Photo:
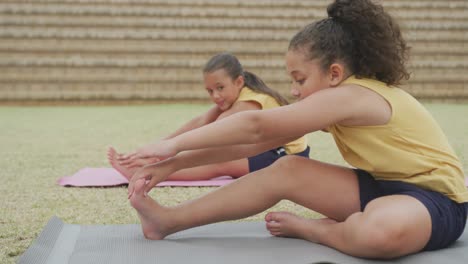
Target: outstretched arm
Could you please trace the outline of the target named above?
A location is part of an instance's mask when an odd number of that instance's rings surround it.
[[[197,118],[196,118],[165,139],[170,139],[178,135],[194,129],[195,129],[195,124],[202,126],[222,119],[239,112],[251,110],[257,110],[262,109],[260,105],[254,102],[248,101],[240,101],[235,103],[231,108],[223,112],[216,106],[211,109],[205,114]],[[150,157],[152,152],[157,152],[158,147],[159,147],[164,143],[158,142],[152,143],[140,148],[133,153],[126,155],[120,156],[119,159],[122,165],[129,167],[135,167],[138,163],[138,159]],[[162,157],[155,157],[160,159]]]
[[[145,166],[133,175],[129,183],[128,191],[130,197],[133,192],[133,184],[139,179],[143,178],[150,181],[145,185],[145,191],[147,192],[153,188],[158,183],[165,180],[168,176],[177,171],[184,169],[210,164],[234,160],[242,158],[254,156],[258,154],[283,145],[291,141],[295,140],[295,138],[285,138],[258,144],[249,144],[219,147],[214,148],[186,151],[180,153],[174,157],[167,159],[163,161]]]
[[[257,144],[249,144],[226,146],[214,148],[195,150],[182,152],[175,156],[172,160],[175,166],[176,170],[178,170],[210,164],[223,162],[245,158],[254,156],[267,151],[284,145],[289,142],[293,141],[298,138],[284,138]]]
[[[219,121],[178,136],[165,143],[166,151],[167,154],[176,153],[187,150],[238,144],[252,144],[274,140],[277,138],[294,137],[296,138],[308,133],[319,130],[324,129],[332,124],[345,120],[353,115],[353,111],[350,106],[353,104],[346,95],[346,92],[338,91],[342,88],[330,88],[315,93],[299,102],[285,106],[268,110],[256,111],[247,111],[238,113]]]
[[[370,115],[383,107],[381,103],[375,104],[375,93],[365,88],[355,87],[351,89],[343,87],[329,88],[318,91],[299,102],[289,105],[267,110],[257,111],[244,111],[194,130],[185,133],[171,139],[158,142],[150,152],[134,154],[130,159],[150,157],[157,157],[161,160],[173,156],[182,151],[217,147],[242,144],[253,144],[271,141],[280,138],[297,138],[311,132],[324,129],[333,124],[340,123],[363,125],[373,125],[369,121]],[[370,101],[361,97],[372,97]]]

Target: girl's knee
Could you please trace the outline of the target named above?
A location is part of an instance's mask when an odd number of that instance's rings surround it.
[[[358,238],[359,242],[363,248],[366,248],[370,251],[374,252],[376,255],[386,257],[384,256],[393,257],[401,252],[403,243],[406,238],[404,237],[405,233],[403,229],[399,225],[393,224],[388,224],[388,219],[379,219],[379,217],[367,217],[369,218],[362,217],[359,230]]]
[[[282,157],[273,163],[272,166],[276,170],[282,171],[291,172],[292,169],[297,168],[298,164],[300,167],[299,163],[303,162],[306,158],[294,155],[287,155],[283,157]]]

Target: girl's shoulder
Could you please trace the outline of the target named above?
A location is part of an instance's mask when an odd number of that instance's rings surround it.
[[[238,98],[236,102],[244,101],[245,102],[249,101],[254,102],[260,105],[260,109],[268,109],[280,106],[276,100],[276,99],[271,96],[267,94],[261,93],[253,90],[248,87],[244,87],[241,91]]]
[[[253,110],[262,110],[261,105],[253,101],[236,101],[229,109],[224,111],[219,117],[218,119],[221,119],[231,115],[237,113],[244,111]]]
[[[347,119],[340,122],[341,125],[354,126],[369,126],[382,125],[388,123],[392,115],[392,107],[390,102],[380,93],[370,87],[364,86],[360,84],[350,83],[346,83],[339,86],[336,92],[338,96],[346,98],[346,102],[344,111],[348,111],[350,115]]]
[[[302,112],[308,115],[309,117],[314,116],[325,123],[319,125],[320,129],[326,128],[332,125],[363,126],[378,125],[386,123],[391,115],[391,108],[384,98],[371,90],[356,84],[345,84],[334,87],[328,88],[315,92],[304,99],[291,105],[296,105],[297,112]]]

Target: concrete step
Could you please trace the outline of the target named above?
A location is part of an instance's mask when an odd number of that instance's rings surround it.
[[[74,67],[70,68],[66,67],[2,67],[0,73],[0,83],[4,84],[7,83],[114,83],[118,82],[139,83],[181,82],[186,83],[191,83],[204,89],[202,72],[200,68],[139,67],[135,68],[109,67]],[[414,83],[420,83],[424,82],[435,83],[464,82],[468,83],[468,76],[464,68],[442,69],[441,68],[433,69],[424,68],[412,70],[412,77],[409,82]],[[258,75],[267,83],[275,84],[278,83],[287,83],[290,79],[285,70],[281,68],[252,67],[246,69]]]
[[[118,40],[98,39],[71,39],[19,38],[3,38],[0,42],[0,52],[4,52],[49,53],[88,54],[149,54],[153,53],[180,54],[184,54],[188,56],[195,54],[199,55],[206,59],[218,52],[228,50],[238,55],[263,54],[270,54],[280,56],[284,56],[288,44],[287,40],[272,41],[268,40],[232,41],[219,40],[214,43],[208,40],[201,40],[197,41],[187,40],[159,40],[155,41],[149,40],[136,40],[122,39]],[[463,42],[441,42],[435,43],[423,41],[414,41],[409,43],[412,49],[410,54],[417,55],[421,54],[434,55],[459,55],[468,54],[468,46]]]
[[[247,29],[292,29],[296,30],[307,24],[311,20],[307,19],[273,20],[269,18],[247,18],[240,20],[236,18],[207,18],[189,17],[185,18],[173,17],[152,17],[130,16],[109,16],[87,15],[74,15],[34,14],[2,14],[1,23],[6,26],[61,26],[84,27],[115,27],[119,28],[123,27],[134,28],[132,27],[145,28],[184,28],[188,29],[197,28],[211,28],[236,29],[240,28]],[[462,27],[464,23],[455,21],[448,27]]]
[[[184,99],[199,99],[206,100],[206,91],[201,89],[194,89],[193,84],[189,83],[125,83],[120,82],[116,83],[11,83],[0,85],[0,98],[7,101],[22,100],[91,100],[96,99],[101,100],[116,99],[120,100],[143,99],[141,100],[155,99],[159,100]]]
[[[413,95],[420,99],[443,100],[447,100],[464,101],[468,100],[468,86],[466,82],[454,83],[421,83],[409,84],[402,87]]]
[[[150,28],[154,29],[159,28],[212,28],[235,29],[291,29],[296,30],[311,22],[311,18],[290,19],[286,20],[282,19],[260,18],[245,18],[241,20],[237,18],[209,18],[189,17],[185,18],[175,17],[114,16],[82,15],[30,14],[2,14],[0,23],[5,26],[31,26],[29,27],[44,26],[91,27],[95,28],[104,27],[131,28],[135,27],[142,28]],[[443,19],[419,20],[406,19],[400,25],[404,31],[406,30],[464,30],[468,29],[468,20],[463,20],[447,21]]]
[[[278,29],[266,29],[262,30],[254,29],[250,30],[238,29],[181,29],[163,28],[159,29],[133,28],[132,30],[112,27],[90,28],[39,26],[30,27],[16,26],[5,26],[0,32],[0,38],[42,38],[65,39],[127,39],[168,40],[262,40],[279,40],[288,41],[294,34],[296,30]],[[405,32],[405,37],[409,42],[418,41],[436,41],[468,42],[468,30],[419,30]]]
[[[309,8],[326,8],[331,1],[327,0],[301,1],[303,0],[258,0],[254,1],[240,0],[199,0],[195,1],[191,0],[60,0],[61,3],[84,4],[104,4],[123,5],[132,4],[145,5],[188,6],[220,6],[233,8],[238,7],[287,7],[289,6]],[[446,1],[442,0],[417,0],[413,1],[403,0],[393,0],[391,1],[383,1],[382,3],[387,9],[395,8],[399,9],[404,8],[459,8],[468,7],[468,5],[465,0],[450,0]],[[19,0],[14,1],[10,0],[4,0],[4,2],[11,2],[15,3],[19,2],[24,3],[57,3],[57,0]]]
[[[192,54],[206,55],[205,59],[219,51],[228,50],[235,53],[252,54],[285,54],[288,45],[288,41],[254,40],[247,41],[243,40],[239,41],[223,40],[219,40],[215,42],[208,40],[142,40],[122,39],[118,40],[110,39],[57,39],[35,38],[3,38],[0,42],[0,50],[4,52],[28,52],[45,53],[49,52],[72,53],[85,54],[83,53],[114,54],[138,53],[145,54],[147,53]]]
[[[65,3],[25,2],[21,3],[3,2],[0,5],[0,13],[9,14],[53,14],[113,16],[117,15],[132,16],[183,17],[207,17],[211,18],[215,17],[246,18],[250,17],[287,18],[305,18],[312,19],[326,16],[325,9],[321,7],[307,8],[301,5],[272,5],[252,6],[232,5],[228,8],[224,5],[184,5],[146,4],[124,3],[119,4],[99,3]],[[405,6],[397,6],[393,5],[393,11],[391,4],[388,11],[397,19],[431,19],[464,20],[468,19],[468,12],[466,4],[457,2],[452,5],[438,6],[423,5]]]
[[[111,54],[89,54],[33,53],[29,53],[23,52],[19,53],[9,52],[0,52],[0,66],[24,66],[83,67],[97,66],[118,67],[162,67],[185,68],[202,68],[208,58],[207,56],[195,54],[168,54],[164,53],[156,54]],[[410,68],[445,68],[468,67],[468,55],[421,56],[413,55],[409,64]],[[254,67],[279,68],[283,69],[285,67],[283,54],[278,55],[265,53],[263,54],[253,54],[238,56],[245,68]]]
[[[146,100],[185,99],[190,99],[207,100],[206,91],[201,88],[194,89],[194,83],[127,83],[118,82],[114,83],[9,83],[0,85],[0,99],[5,100],[88,100],[96,99],[101,100],[123,99],[127,100],[138,99]],[[468,100],[468,86],[464,83],[452,83],[436,84],[426,83],[410,83],[401,87],[418,98],[433,99],[445,99]],[[288,95],[287,83],[280,83],[271,87],[283,94]]]

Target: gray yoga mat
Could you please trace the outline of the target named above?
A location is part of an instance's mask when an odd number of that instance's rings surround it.
[[[49,222],[36,240],[19,259],[19,263],[32,263],[37,264],[46,263],[55,264],[78,263],[110,263],[114,264],[125,263],[188,263],[193,264],[228,263],[317,263],[321,262],[350,264],[375,263],[435,264],[468,263],[468,232],[464,233],[461,239],[447,249],[431,252],[425,252],[390,261],[365,260],[348,256],[330,248],[298,239],[272,237],[267,231],[263,222],[220,223],[195,228],[174,234],[161,241],[152,241],[144,239],[140,226],[135,224],[121,225],[98,225],[84,226],[64,223],[58,217],[53,217]]]

